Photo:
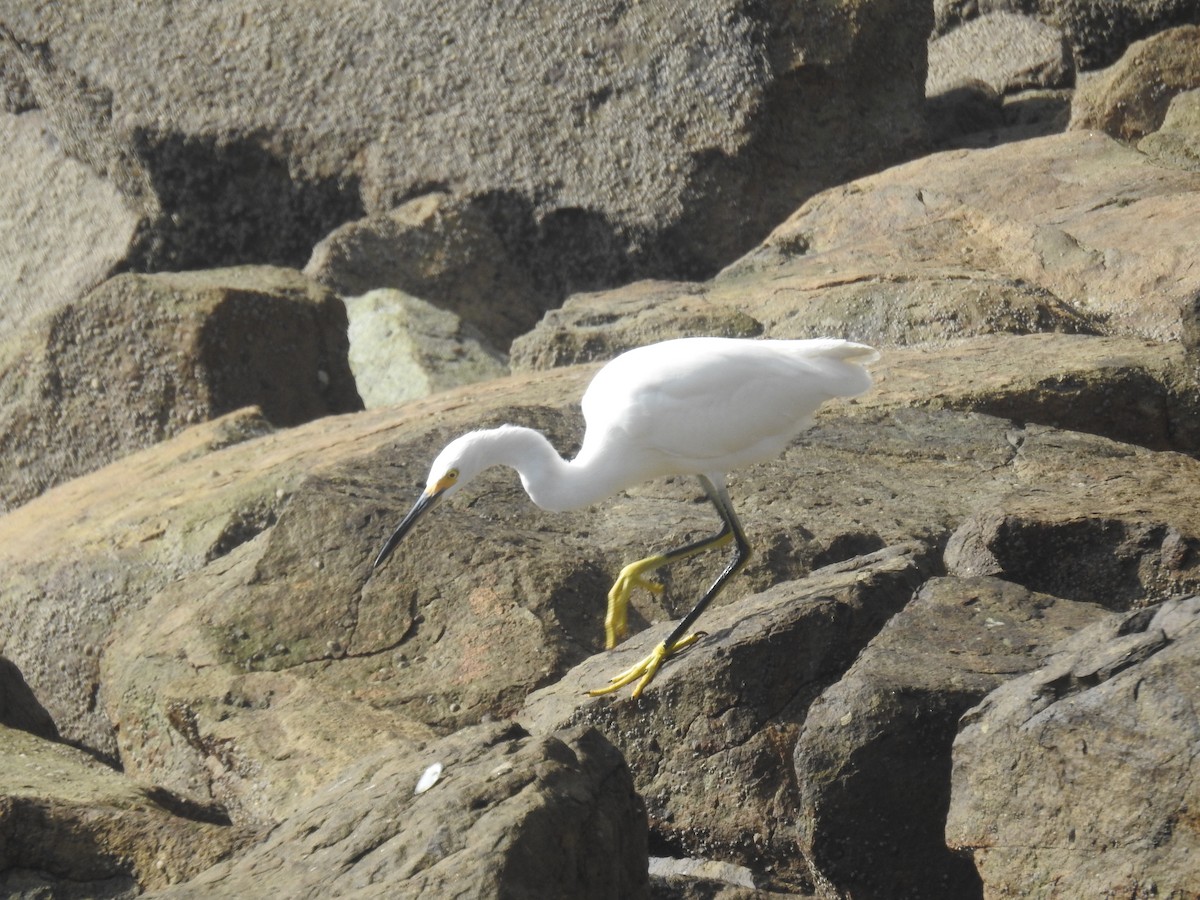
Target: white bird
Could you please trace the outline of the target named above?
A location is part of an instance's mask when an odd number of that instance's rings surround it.
[[[561,511],[593,504],[635,484],[663,476],[695,475],[721,518],[721,529],[711,537],[630,563],[621,571],[608,596],[605,643],[610,650],[626,633],[629,598],[636,586],[657,592],[663,587],[647,578],[655,569],[734,541],[735,554],[700,600],[648,657],[590,694],[603,694],[637,681],[632,696],[640,696],[666,658],[699,639],[700,633],[684,636],[727,581],[745,565],[752,550],[727,493],[725,475],[729,471],[778,457],[797,434],[812,425],[812,414],[829,398],[858,396],[873,384],[864,366],[880,357],[872,347],[837,339],[757,340],[704,337],[671,340],[624,352],[599,370],[580,401],[587,427],[581,449],[573,460],[564,460],[540,431],[509,425],[467,433],[448,444],[433,462],[424,492],[381,549],[373,566],[378,569],[418,519],[440,500],[452,496],[485,469],[498,464],[515,468],[532,502],[548,511]]]

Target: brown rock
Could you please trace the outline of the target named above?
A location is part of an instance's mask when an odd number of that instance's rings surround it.
[[[1200,496],[1194,497],[1185,475],[1170,492],[1161,491],[1162,478],[1173,470],[1181,475],[1194,469],[1195,460],[1170,454],[1156,460],[1152,470],[1136,463],[1137,452],[1115,444],[1108,460],[1078,458],[1065,483],[1057,484],[1052,497],[1039,484],[1039,474],[1059,469],[1063,454],[1071,454],[1079,438],[1065,433],[1045,441],[1029,442],[1038,429],[1027,429],[1015,452],[1013,464],[1026,470],[1027,486],[1008,495],[997,505],[984,505],[954,532],[945,549],[947,572],[966,576],[996,575],[1038,591],[1119,609],[1141,606],[1200,588],[1200,522],[1195,513]],[[1113,464],[1124,457],[1128,473],[1113,480]]]
[[[1193,171],[1200,171],[1200,89],[1181,91],[1172,98],[1159,128],[1138,141],[1138,149],[1149,156],[1160,160],[1163,164]]]
[[[134,896],[145,890],[184,880],[237,851],[251,836],[245,831],[229,826],[219,811],[182,804],[165,791],[147,791],[78,750],[0,725],[0,867],[0,890],[7,896]]]
[[[607,677],[641,659],[666,637],[667,627],[659,626],[638,634],[613,653],[591,658],[556,683],[529,696],[520,720],[536,734],[579,723],[599,728],[623,751],[646,803],[655,835],[680,855],[731,858],[769,866],[777,879],[803,884],[804,862],[795,855],[794,817],[798,790],[788,760],[807,707],[824,686],[841,672],[888,618],[905,604],[925,574],[921,547],[895,547],[820,570],[804,580],[782,584],[712,613],[700,622],[708,637],[665,666],[638,701],[622,696],[585,699],[582,691],[605,684]]]
[[[536,738],[509,724],[469,728],[403,757],[387,750],[366,755],[327,785],[253,851],[239,859],[218,865],[184,886],[154,894],[159,897],[233,898],[253,895],[269,882],[273,893],[290,896],[421,897],[569,897],[584,900],[637,900],[648,896],[646,818],[622,756],[594,730],[582,729]],[[440,774],[430,778],[429,766],[440,765]]]
[[[1041,668],[1006,683],[964,716],[954,747],[953,784],[946,833],[949,846],[972,854],[987,896],[1025,896],[1053,885],[1056,892],[1072,896],[1190,896],[1199,893],[1197,830],[1189,824],[1200,801],[1195,749],[1200,739],[1196,673],[1200,660],[1200,599],[1195,597],[1105,619],[1068,640]]]
[[[1135,140],[1157,130],[1162,124],[1173,97],[1180,92],[1200,87],[1200,24],[1170,29],[1130,45],[1120,60],[1108,68],[1080,81],[1074,97],[1070,127],[1074,129],[1097,129],[1124,140]]]
[[[1177,343],[1161,343],[1133,337],[1106,337],[1059,334],[1037,334],[1020,336],[987,336],[957,341],[932,353],[927,347],[889,350],[873,370],[878,390],[855,401],[855,409],[876,409],[880,404],[978,411],[1015,421],[1089,433],[1153,449],[1171,449],[1190,452],[1200,448],[1200,393],[1185,360],[1186,350]]]
[[[76,303],[63,305],[0,343],[0,419],[3,423],[0,504],[9,509],[53,486],[177,433],[189,425],[255,404],[272,425],[289,426],[326,414],[362,409],[347,360],[346,316],[340,301],[296,273],[280,269],[250,268],[149,276],[119,275]]]
[[[1180,304],[1200,289],[1200,275],[1185,262],[1200,252],[1189,235],[1200,233],[1200,174],[1165,168],[1105,136],[1075,132],[989,148],[940,153],[825,192],[809,200],[762,245],[706,283],[641,283],[609,292],[574,297],[513,345],[513,368],[526,369],[606,357],[630,346],[685,334],[711,333],[782,338],[841,335],[881,346],[928,344],[991,333],[1104,333],[1173,341],[1180,335]]]
[[[926,582],[910,603],[887,623],[860,654],[843,677],[823,693],[808,710],[794,754],[799,795],[799,844],[825,897],[965,898],[979,895],[979,875],[966,857],[952,855],[945,845],[945,819],[950,800],[951,749],[960,715],[1012,676],[1034,668],[1058,640],[1106,615],[1099,607],[1062,600],[995,579],[936,578]]]

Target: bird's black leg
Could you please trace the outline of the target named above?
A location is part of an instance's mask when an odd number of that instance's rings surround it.
[[[701,479],[705,490],[722,517],[722,527],[717,533],[675,549],[640,559],[625,566],[617,577],[608,595],[608,605],[605,623],[607,648],[612,649],[624,638],[627,631],[627,612],[630,600],[635,590],[641,588],[654,593],[660,593],[663,589],[661,584],[650,577],[654,571],[665,566],[691,557],[712,548],[724,545],[732,540],[732,529],[728,518],[716,497],[717,488],[707,479]]]
[[[751,554],[751,548],[723,484],[718,484],[704,476],[698,476],[710,500],[716,508],[723,521],[723,527],[716,535],[664,554],[641,561],[633,566],[657,567],[695,554],[709,547],[721,544],[732,538],[735,544],[734,557],[688,614],[679,622],[668,637],[646,658],[628,670],[613,678],[606,687],[589,691],[592,696],[611,692],[633,682],[638,681],[631,695],[638,697],[652,679],[660,666],[671,654],[695,642],[699,638],[698,634],[684,636],[722,588],[727,580],[744,566]],[[612,597],[610,593],[610,620],[612,607]],[[627,575],[624,571],[618,585]],[[640,569],[633,577],[641,577]]]
[[[752,552],[748,540],[733,508],[724,485],[717,486],[704,476],[698,476],[713,504],[721,516],[724,523],[720,536],[731,532],[735,543],[734,556],[694,607],[677,625],[663,643],[668,648],[674,648],[724,586],[725,582],[746,564]]]

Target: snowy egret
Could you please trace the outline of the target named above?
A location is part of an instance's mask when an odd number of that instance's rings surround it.
[[[813,412],[827,399],[860,395],[873,383],[864,365],[879,358],[872,347],[837,339],[757,340],[706,337],[676,339],[624,352],[599,370],[580,401],[587,426],[582,446],[574,460],[564,460],[541,432],[512,425],[467,433],[448,444],[433,462],[425,490],[379,552],[373,567],[378,568],[422,515],[494,464],[515,468],[531,501],[547,511],[561,511],[593,504],[635,484],[660,476],[695,475],[723,522],[716,534],[673,550],[649,556],[624,566],[607,597],[606,646],[611,649],[626,635],[628,600],[636,587],[659,593],[663,587],[648,577],[654,570],[733,541],[734,554],[700,600],[650,655],[591,694],[604,694],[636,681],[633,696],[638,697],[666,659],[702,636],[686,633],[725,584],[748,560],[751,548],[728,495],[724,475],[732,470],[777,457],[797,434],[811,425]]]

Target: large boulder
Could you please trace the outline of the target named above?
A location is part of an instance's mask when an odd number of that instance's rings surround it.
[[[54,486],[177,433],[188,426],[246,406],[256,405],[271,426],[291,426],[320,416],[363,408],[348,363],[347,316],[339,299],[294,271],[264,267],[153,275],[122,275],[111,279],[79,301],[64,304],[8,333],[0,344],[0,450],[0,510],[13,507]]]
[[[583,900],[641,900],[648,897],[646,813],[621,756],[597,731],[585,729],[533,738],[514,725],[496,724],[465,729],[404,756],[387,749],[365,755],[312,796],[307,803],[246,856],[214,867],[186,885],[152,894],[156,897],[239,898],[260,892],[266,883],[275,895],[294,897],[342,896],[390,898],[463,897],[568,897]]]
[[[1029,896],[1052,886],[1063,896],[1193,896],[1200,892],[1199,841],[1193,822],[1200,800],[1196,748],[1200,742],[1200,706],[1196,675],[1200,662],[1200,598],[1194,597],[1104,619],[1065,642],[1043,667],[1006,683],[965,715],[954,745],[951,800],[945,834],[951,847],[971,854],[987,896]]]
[[[1200,251],[1191,235],[1200,234],[1200,173],[1169,168],[1103,135],[1074,132],[979,150],[957,150],[919,159],[812,197],[756,249],[707,282],[649,282],[572,298],[513,345],[513,368],[537,368],[608,357],[621,349],[680,334],[714,333],[735,336],[806,337],[835,334],[881,345],[918,345],[992,333],[1066,332],[1137,335],[1161,341],[1180,337],[1182,304],[1200,290],[1200,273],[1190,262]]]
[[[1172,99],[1180,92],[1200,88],[1200,24],[1171,29],[1133,44],[1118,61],[1106,69],[1081,80],[1073,100],[1070,127],[1077,129],[1097,129],[1124,140],[1137,140],[1155,131],[1162,125]]]
[[[1200,171],[1200,87],[1177,93],[1171,100],[1158,129],[1142,138],[1137,145],[1139,150],[1167,165]]]
[[[566,286],[583,261],[623,278],[631,271],[703,275],[744,252],[813,191],[893,160],[921,141],[925,44],[932,22],[930,6],[915,0],[845,0],[819,5],[682,2],[620,5],[543,0],[503,9],[482,0],[459,0],[431,16],[425,3],[276,4],[241,0],[231,7],[196,2],[149,8],[135,0],[88,0],[67,7],[7,3],[0,9],[6,53],[69,154],[105,174],[139,214],[139,231],[122,263],[137,270],[183,269],[254,262],[300,266],[319,239],[344,222],[386,212],[416,196],[447,187],[460,196],[495,200],[498,232],[545,233],[544,261],[552,262]]]
[[[103,765],[83,751],[0,724],[0,893],[7,897],[134,897],[144,890],[186,880],[246,846],[254,836],[250,831],[232,826],[219,809],[188,804],[162,790],[148,789]]]
[[[980,877],[967,857],[953,854],[945,845],[945,820],[950,801],[951,750],[961,715],[1012,676],[1036,667],[1057,641],[1106,615],[1100,607],[1039,594],[996,578],[934,578],[875,636],[840,680],[825,691],[809,708],[794,752],[799,802],[800,846],[825,897],[977,897]]]

